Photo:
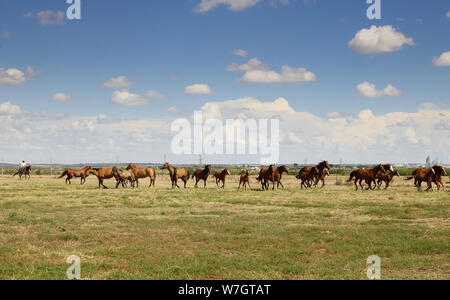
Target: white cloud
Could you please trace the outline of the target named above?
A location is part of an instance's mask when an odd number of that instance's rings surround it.
[[[66,15],[63,11],[54,11],[48,10],[46,11],[40,11],[35,14],[33,12],[29,12],[24,15],[25,18],[29,18],[36,17],[37,20],[39,24],[43,26],[52,25],[59,25],[64,24],[64,22]]]
[[[213,9],[219,5],[224,4],[224,5],[228,5],[230,10],[235,11],[240,11],[249,7],[251,7],[257,4],[261,0],[201,0],[201,2],[194,8],[194,12],[201,13],[205,13]]]
[[[239,65],[235,63],[227,67],[227,71],[232,72],[244,72],[243,76],[240,80],[241,82],[252,83],[297,83],[308,82],[317,80],[316,75],[304,68],[293,68],[289,66],[282,66],[281,71],[277,72],[272,70],[268,66],[264,64],[257,58],[253,58],[245,64]]]
[[[385,89],[381,90],[377,90],[375,84],[366,81],[357,85],[356,89],[359,95],[365,97],[369,98],[384,97],[388,96],[390,97],[394,97],[399,96],[403,94],[403,92],[399,90],[390,84],[387,85]]]
[[[55,93],[57,94],[53,94],[51,98],[51,101],[56,102],[67,102],[71,100],[73,98],[70,95],[62,93]]]
[[[167,110],[169,113],[176,114],[180,114],[184,112],[185,111],[181,108],[176,106],[172,106]]]
[[[132,86],[133,82],[128,79],[124,76],[118,76],[120,77],[113,78],[108,81],[104,83],[104,87],[111,88],[119,89],[122,88],[127,88],[131,86]]]
[[[4,69],[5,68],[0,68],[0,84],[11,86],[19,86],[38,74],[38,72],[35,72],[31,67],[27,67],[26,70],[26,74],[22,71],[18,69],[14,68]]]
[[[148,99],[137,94],[130,93],[128,90],[118,90],[113,93],[111,101],[113,103],[125,106],[140,106],[149,104],[149,103]]]
[[[364,110],[352,117],[344,117],[343,114],[333,113],[333,118],[323,118],[311,113],[296,111],[291,107],[286,99],[281,98],[266,103],[254,98],[244,98],[222,102],[207,102],[201,109],[204,113],[204,120],[213,117],[222,120],[244,118],[264,119],[278,118],[280,122],[280,151],[281,163],[301,163],[307,158],[311,164],[325,159],[336,163],[342,158],[344,163],[415,162],[424,161],[426,156],[438,157],[445,162],[450,162],[450,140],[448,135],[450,126],[450,111],[441,109],[429,104],[420,106],[416,112],[407,113],[398,112],[376,115],[370,110]],[[59,115],[33,114],[21,113],[20,108],[7,104],[0,107],[0,111],[7,111],[7,114],[0,114],[0,152],[9,154],[4,159],[11,162],[27,157],[27,161],[46,162],[52,156],[56,162],[78,163],[83,162],[98,162],[111,163],[119,155],[120,161],[155,162],[162,161],[164,154],[168,154],[170,160],[179,163],[196,162],[199,156],[181,157],[171,155],[171,122],[178,117],[167,119],[133,119],[115,118],[104,115],[74,117]],[[239,156],[228,159],[221,156],[208,156],[210,162],[251,163],[251,158]],[[259,162],[259,156],[253,160]]]
[[[237,56],[247,57],[246,56],[248,55],[247,51],[246,51],[242,49],[235,49],[237,50],[233,50],[232,53]]]
[[[434,65],[437,66],[441,67],[446,66],[450,66],[450,50],[449,52],[445,52],[438,58],[434,58],[433,61]]]
[[[213,92],[211,88],[210,88],[208,84],[195,84],[185,87],[185,93],[188,94],[212,94]]]
[[[145,94],[146,99],[147,98],[152,99],[152,98],[159,99],[163,99],[167,96],[155,90],[151,90],[149,91]]]
[[[397,31],[390,25],[382,26],[378,27],[373,25],[368,29],[363,29],[358,32],[353,39],[349,44],[350,49],[355,53],[360,54],[368,55],[376,53],[389,52],[398,51],[402,49],[404,45],[414,45],[414,42],[412,38],[408,38],[402,33]]]
[[[22,112],[20,107],[16,105],[14,105],[9,102],[5,102],[0,104],[0,115],[12,115],[19,114]]]

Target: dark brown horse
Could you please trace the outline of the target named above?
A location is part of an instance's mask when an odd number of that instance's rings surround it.
[[[167,169],[169,172],[172,184],[172,190],[176,187],[180,188],[177,183],[180,178],[184,183],[184,188],[186,188],[187,181],[190,179],[190,175],[188,171],[186,169],[182,168],[175,168],[168,163],[165,163],[162,168],[163,169]]]
[[[274,173],[273,180],[272,182],[272,178],[269,178],[267,182],[266,183],[266,189],[268,189],[269,182],[277,183],[277,190],[281,184],[281,187],[284,188],[284,187],[281,181],[283,173],[289,174],[288,173],[289,170],[287,166],[284,165],[277,168]]]
[[[378,189],[380,189],[383,182],[386,184],[385,189],[388,189],[389,186],[392,181],[394,176],[400,177],[400,172],[399,174],[398,170],[393,170],[395,171],[392,171],[388,174],[381,172],[380,171],[377,175],[377,181]]]
[[[325,185],[325,181],[326,177],[330,175],[329,171],[328,169],[324,169],[320,172],[319,170],[318,179],[315,184],[315,187],[318,187],[318,183],[321,182],[322,182],[322,184],[321,188],[323,188]]]
[[[156,179],[156,173],[154,169],[150,168],[142,169],[131,163],[127,166],[126,170],[134,172],[133,173],[135,178],[136,184],[137,189],[139,185],[139,179],[141,179],[149,177],[150,179],[150,183],[149,187],[154,187]]]
[[[69,181],[73,178],[81,178],[81,180],[80,184],[82,185],[86,182],[86,178],[88,177],[87,171],[91,169],[91,166],[87,166],[79,170],[68,170],[64,171],[62,175],[58,178],[61,178],[65,176],[67,176],[65,181],[67,185],[68,184],[71,184],[71,181]]]
[[[322,161],[322,162],[315,166],[316,167],[318,172],[312,171],[317,174],[315,174],[315,178],[312,178],[307,181],[309,187],[313,186],[311,185],[313,184],[317,187],[319,182],[321,181],[321,177],[324,177],[323,173],[325,169],[330,170],[330,166],[328,162],[329,161]],[[299,175],[304,172],[305,173],[310,174],[314,166],[305,166],[300,170]],[[323,183],[322,188],[325,184],[325,182],[323,179],[322,182]],[[305,175],[302,176],[305,177]]]
[[[306,188],[311,188],[313,184],[319,175],[319,171],[317,167],[308,167],[300,170],[298,175],[295,177],[300,180],[301,180],[301,189]]]
[[[99,185],[98,186],[99,188],[102,187],[105,189],[109,189],[103,183],[105,179],[108,179],[115,178],[117,182],[120,182],[120,178],[113,172],[113,168],[92,168],[87,171],[87,175],[93,174],[94,175],[98,178]]]
[[[250,172],[249,170],[246,170],[245,174],[241,175],[239,185],[238,190],[240,189],[241,185],[245,188],[246,191],[247,187],[247,184],[251,189],[249,180]]]
[[[206,186],[207,180],[210,174],[211,169],[211,165],[206,165],[204,169],[199,169],[193,174],[192,178],[195,178],[195,188],[199,187],[198,186],[198,182],[201,180],[205,181],[204,182],[204,188],[206,188]]]
[[[432,187],[432,182],[434,174],[435,176],[435,171],[433,167],[427,170],[419,168],[415,170],[414,170],[411,176],[405,179],[406,180],[410,180],[414,179],[415,180],[414,184],[418,189],[418,191],[422,191],[422,187],[421,186],[422,182],[426,182],[427,184],[427,188],[426,192],[433,188]]]
[[[219,186],[219,182],[222,182],[223,184],[221,188],[225,188],[226,177],[227,175],[231,175],[228,169],[229,168],[225,168],[222,172],[216,172],[214,176],[216,179],[216,184],[218,188]]]
[[[31,172],[32,166],[30,165],[19,169],[19,171],[14,174],[13,177],[16,177],[14,176],[19,175],[19,179],[21,180],[23,175],[26,181],[28,175],[28,180],[30,180],[31,176]]]
[[[445,170],[442,166],[433,166],[433,169],[435,172],[434,176],[433,174],[432,182],[435,183],[439,191],[440,189],[440,184],[445,191],[445,186],[442,181],[442,176],[447,176],[447,174]]]
[[[275,165],[270,165],[269,168],[263,168],[261,169],[258,177],[256,178],[258,182],[261,182],[262,188],[264,190],[268,190],[269,186],[267,182],[269,181],[273,182],[273,190],[274,188],[274,174],[276,170],[275,167]]]
[[[358,169],[354,171],[350,174],[350,178],[347,182],[351,182],[354,177],[355,179],[354,183],[355,183],[356,190],[358,190],[358,184],[357,186],[358,181],[361,188],[361,189],[365,189],[364,188],[362,184],[363,179],[369,186],[366,190],[368,190],[372,189],[372,183],[374,183],[374,188],[376,188],[376,177],[379,172],[385,173],[386,172],[383,166],[383,165],[380,164],[374,168],[368,169]]]

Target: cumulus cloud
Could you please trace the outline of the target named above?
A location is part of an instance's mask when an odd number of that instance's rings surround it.
[[[118,90],[113,93],[111,101],[113,103],[125,106],[137,106],[148,105],[149,103],[148,99],[144,97],[137,94],[130,93],[128,90]]]
[[[212,94],[213,92],[213,91],[209,86],[208,84],[195,84],[185,87],[185,93],[188,94]]]
[[[436,66],[441,67],[450,66],[450,51],[442,53],[442,55],[438,58],[434,58],[433,60],[433,64]]]
[[[201,13],[205,13],[211,10],[220,5],[228,5],[230,10],[235,11],[240,11],[247,8],[251,7],[257,4],[261,0],[201,0],[201,2],[194,8],[194,12]]]
[[[237,56],[247,57],[246,56],[248,55],[247,51],[246,51],[242,49],[235,49],[237,50],[233,50],[232,53]]]
[[[51,98],[51,101],[56,102],[67,102],[71,100],[73,98],[70,95],[62,93],[55,93],[57,94],[53,94]]]
[[[128,79],[124,76],[118,76],[120,77],[113,78],[108,81],[104,83],[104,87],[111,88],[119,89],[122,88],[127,88],[131,86],[132,86],[133,82]]]
[[[0,104],[0,115],[11,115],[20,114],[22,111],[20,107],[16,105],[14,105],[9,102],[5,102]]]
[[[358,32],[349,44],[350,49],[355,53],[358,54],[368,55],[378,53],[399,51],[406,45],[414,46],[414,42],[412,38],[408,38],[402,33],[397,31],[390,25],[382,26],[378,27],[373,25],[368,29],[363,29]]]
[[[151,90],[147,92],[146,91],[145,97],[149,99],[155,98],[156,99],[163,99],[167,96],[155,90]]]
[[[36,14],[32,12],[28,12],[24,15],[26,19],[27,18],[36,18],[37,22],[41,25],[43,26],[52,25],[59,25],[64,24],[64,22],[66,14],[62,11],[55,11],[48,10],[44,11],[40,11],[36,13]]]
[[[375,84],[366,81],[357,85],[356,89],[359,95],[365,97],[369,98],[384,97],[395,97],[399,96],[403,94],[404,93],[390,84],[387,85],[385,89],[381,90],[377,90]]]
[[[38,75],[38,72],[34,71],[31,67],[27,67],[26,69],[26,73],[18,69],[14,68],[4,69],[5,68],[0,68],[0,84],[11,86],[19,86],[21,85],[28,80],[37,75]]]
[[[450,161],[448,128],[450,128],[450,111],[438,108],[429,104],[420,106],[415,113],[396,112],[376,115],[370,110],[364,110],[352,117],[337,113],[324,118],[311,113],[294,110],[283,97],[266,103],[255,98],[242,98],[220,102],[208,102],[203,105],[204,120],[215,118],[224,121],[228,119],[267,119],[276,118],[280,120],[280,156],[283,163],[301,163],[307,158],[311,163],[326,159],[332,162],[337,162],[342,158],[345,163],[406,162],[422,162],[427,154],[440,158],[445,161]],[[170,155],[171,136],[170,125],[176,118],[160,119],[137,119],[111,118],[106,115],[77,117],[71,116],[21,113],[20,108],[11,109],[12,104],[0,105],[0,111],[8,111],[7,115],[0,113],[0,152],[8,154],[6,161],[15,161],[24,157],[29,161],[45,161],[51,156],[60,162],[112,162],[119,155],[121,161],[154,162],[161,161],[166,152],[170,160],[182,163],[197,161],[198,156],[181,158]],[[230,158],[229,163],[249,163],[251,159],[239,157]],[[212,162],[224,162],[223,156],[212,156],[207,159]],[[259,157],[254,160],[259,163]]]
[[[253,58],[245,64],[239,65],[234,63],[227,67],[227,71],[232,72],[244,72],[243,76],[240,80],[241,82],[252,83],[300,83],[305,82],[316,81],[317,79],[316,75],[305,68],[293,68],[289,66],[282,66],[280,72],[270,70],[269,66],[264,64],[257,58]]]

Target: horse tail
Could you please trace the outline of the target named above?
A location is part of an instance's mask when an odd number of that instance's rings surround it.
[[[67,175],[68,171],[67,170],[63,172],[63,174],[58,178],[61,178]]]
[[[354,177],[355,177],[356,173],[355,172],[357,171],[353,171],[350,175],[350,180],[349,178],[348,182],[351,182]]]
[[[187,176],[188,174],[187,179],[188,181],[190,178],[190,173],[191,172],[187,171]]]

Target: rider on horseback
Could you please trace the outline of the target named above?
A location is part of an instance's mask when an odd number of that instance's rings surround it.
[[[22,162],[20,164],[19,172],[24,172],[27,165],[27,164],[23,159]]]

